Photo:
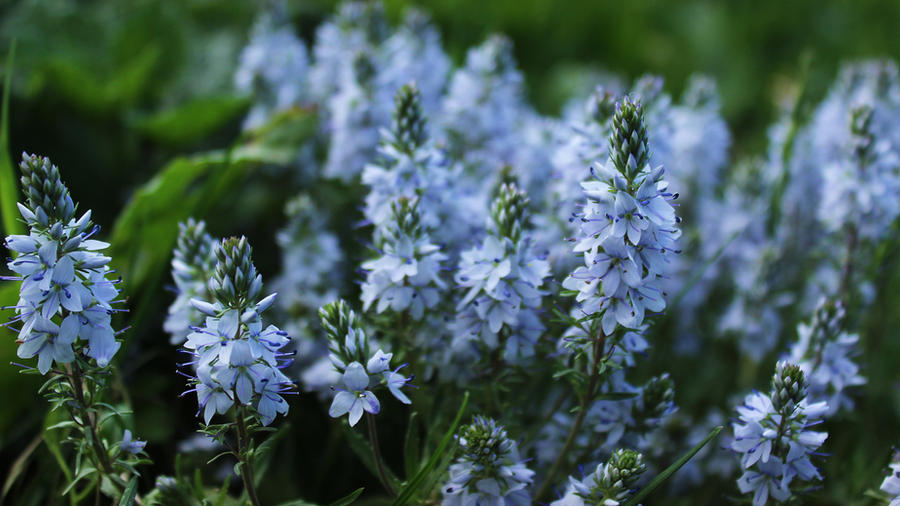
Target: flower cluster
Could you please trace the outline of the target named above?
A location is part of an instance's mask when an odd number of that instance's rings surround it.
[[[810,430],[827,411],[827,405],[824,401],[812,403],[807,402],[808,383],[803,372],[798,366],[785,362],[778,362],[772,382],[772,392],[768,395],[757,392],[748,395],[743,405],[738,407],[739,420],[734,423],[734,440],[730,448],[741,455],[741,466],[745,471],[737,481],[738,487],[742,493],[753,493],[753,506],[764,506],[770,498],[779,501],[785,501],[793,495],[790,486],[795,479],[806,481],[821,480],[821,475],[809,459],[827,438],[827,433]]]
[[[313,50],[313,62],[310,71],[310,86],[313,97],[320,105],[326,118],[325,129],[330,137],[328,154],[323,171],[326,176],[348,180],[356,176],[372,158],[379,143],[379,129],[389,125],[391,110],[391,97],[403,84],[413,80],[418,83],[426,110],[432,110],[443,90],[450,64],[440,45],[440,37],[422,13],[417,11],[408,12],[400,29],[391,32],[380,2],[348,2],[342,6],[336,17],[319,28]]]
[[[179,344],[184,342],[192,327],[201,325],[205,316],[191,304],[191,299],[209,300],[210,296],[208,292],[207,283],[213,272],[215,265],[215,241],[206,231],[205,222],[190,218],[187,222],[179,223],[179,232],[171,263],[172,275],[177,293],[176,297],[170,306],[163,327],[170,335],[170,343]]]
[[[279,294],[279,306],[292,316],[297,315],[292,321],[299,321],[304,316],[313,316],[319,307],[336,297],[343,281],[340,268],[344,255],[337,236],[328,230],[326,217],[309,195],[302,194],[287,202],[285,209],[287,220],[286,226],[276,234],[276,241],[282,250],[282,274],[272,282]]]
[[[598,464],[594,472],[580,480],[570,477],[569,483],[564,496],[558,500],[551,503],[551,506],[584,506],[589,505],[618,506],[632,494],[636,487],[638,481],[646,470],[642,454],[632,450],[621,449],[614,452],[606,463]]]
[[[392,207],[398,198],[420,199],[419,207],[425,228],[448,230],[453,237],[454,218],[460,218],[458,210],[453,217],[448,212],[456,208],[448,202],[454,191],[446,158],[434,145],[428,136],[427,126],[421,103],[421,94],[415,84],[408,84],[401,87],[395,95],[395,104],[391,128],[383,130],[376,163],[367,164],[360,180],[369,187],[364,212],[366,219],[377,227],[383,226],[392,219]],[[462,225],[466,220],[458,220]]]
[[[22,186],[26,199],[25,204],[19,203],[18,208],[29,229],[29,235],[13,235],[6,238],[6,248],[18,255],[6,264],[17,276],[5,278],[22,282],[15,316],[11,323],[19,323],[17,355],[21,358],[38,358],[37,369],[45,375],[55,363],[61,365],[74,361],[78,352],[94,359],[99,367],[105,367],[121,346],[111,325],[111,317],[118,292],[114,282],[108,279],[110,258],[99,253],[109,245],[91,238],[100,228],[92,224],[90,211],[76,218],[76,207],[56,168],[47,158],[24,154],[20,165]],[[87,347],[82,349],[82,341],[87,341]]]
[[[379,413],[381,409],[380,402],[372,391],[382,386],[387,388],[394,397],[404,404],[411,404],[410,399],[401,389],[413,379],[398,373],[406,364],[391,370],[390,364],[393,354],[384,352],[379,348],[373,352],[368,338],[354,312],[344,301],[339,300],[322,307],[319,312],[322,326],[328,336],[331,352],[329,358],[334,367],[340,375],[340,381],[333,387],[336,392],[329,410],[329,416],[336,418],[348,414],[350,426],[356,425],[364,412],[374,415]]]
[[[238,91],[253,96],[254,104],[244,121],[244,129],[252,129],[261,126],[275,113],[299,105],[306,99],[307,77],[309,62],[306,46],[302,40],[297,37],[288,24],[285,3],[279,3],[277,8],[265,11],[255,23],[247,46],[241,51],[239,65],[234,77],[234,84]]]
[[[580,236],[574,251],[583,253],[585,264],[570,274],[563,283],[564,288],[578,292],[576,299],[583,313],[601,318],[602,330],[607,335],[612,333],[617,324],[627,328],[640,328],[647,311],[658,312],[666,308],[660,283],[669,254],[677,253],[676,240],[680,235],[674,210],[669,201],[677,197],[666,190],[662,166],[654,169],[649,166],[648,136],[641,105],[626,97],[617,106],[610,138],[610,162],[593,171],[596,180],[581,183],[588,200],[577,217],[580,221]]]
[[[235,405],[240,417],[247,409],[264,425],[270,424],[278,414],[286,414],[289,406],[282,395],[293,388],[292,381],[280,370],[289,364],[291,354],[280,351],[290,340],[286,333],[271,324],[264,328],[261,315],[274,304],[276,293],[261,299],[262,279],[252,261],[250,246],[245,237],[225,239],[215,247],[216,265],[209,284],[213,302],[192,299],[191,304],[206,316],[204,324],[188,335],[184,347],[195,359],[189,363],[195,366],[196,376],[191,378],[191,391],[196,392],[205,423],[209,424],[214,414],[225,414]]]
[[[534,474],[520,458],[517,443],[508,437],[507,431],[493,419],[476,416],[471,424],[462,428],[457,436],[459,456],[455,463],[451,465],[449,481],[442,486],[443,506],[451,506],[477,504],[501,504],[514,506],[531,504],[531,497],[527,487],[532,483]]]
[[[859,366],[853,362],[852,355],[857,351],[858,335],[848,333],[843,330],[845,312],[842,302],[823,299],[816,310],[810,323],[800,323],[797,327],[797,340],[792,347],[788,360],[801,368],[809,382],[809,398],[811,402],[823,400],[827,401],[828,409],[826,415],[830,416],[845,408],[849,410],[853,408],[853,400],[847,395],[846,388],[864,385],[867,381],[859,373]]]
[[[376,245],[381,256],[363,263],[362,267],[366,272],[366,279],[362,286],[361,295],[364,309],[368,310],[377,300],[376,310],[379,314],[389,307],[396,312],[408,311],[415,320],[421,320],[426,308],[433,308],[438,303],[441,291],[447,286],[440,278],[441,262],[447,259],[438,246],[431,243],[428,234],[423,231],[419,222],[418,199],[410,201],[402,197],[393,203],[391,221],[376,229]]]
[[[466,356],[478,355],[481,350],[503,349],[504,360],[510,363],[517,363],[534,355],[534,347],[545,329],[539,317],[544,279],[549,275],[549,265],[545,259],[536,255],[531,240],[523,234],[527,226],[529,199],[513,182],[501,186],[492,206],[488,234],[480,246],[463,252],[454,280],[459,287],[468,290],[457,304],[457,315],[453,345],[454,351]]]

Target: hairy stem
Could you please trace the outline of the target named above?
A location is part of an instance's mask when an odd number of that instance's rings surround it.
[[[381,453],[377,435],[377,431],[375,423],[375,419],[372,414],[367,412],[366,415],[367,419],[368,433],[371,445],[373,450],[373,454],[377,469],[379,474],[379,478],[383,486],[390,496],[395,497],[396,493],[386,473]]]
[[[245,424],[245,416],[243,407],[237,412],[237,427],[238,449],[237,456],[240,462],[241,475],[245,490],[252,505],[255,506],[261,506],[254,484],[252,461],[247,455],[251,444],[251,438],[248,436]]]

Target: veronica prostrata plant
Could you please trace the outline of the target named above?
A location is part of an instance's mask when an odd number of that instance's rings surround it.
[[[90,210],[78,216],[77,207],[61,178],[59,170],[48,158],[23,153],[19,166],[24,200],[18,207],[29,234],[8,236],[5,242],[12,255],[6,266],[16,274],[3,279],[20,282],[19,300],[14,307],[16,314],[5,326],[17,332],[17,357],[30,361],[36,358],[36,365],[21,364],[23,371],[48,377],[40,389],[63,421],[47,429],[65,431],[65,440],[73,446],[74,468],[65,492],[76,498],[84,498],[93,492],[98,502],[102,494],[116,499],[123,494],[132,476],[138,476],[136,465],[148,462],[143,451],[145,443],[134,438],[130,430],[124,430],[120,412],[110,404],[108,392],[115,373],[110,362],[122,345],[112,325],[112,317],[117,311],[120,280],[108,278],[113,272],[108,265],[111,258],[100,253],[108,244],[93,238],[100,228],[91,221]]]

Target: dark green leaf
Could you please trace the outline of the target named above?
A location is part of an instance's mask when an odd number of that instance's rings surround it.
[[[119,506],[131,506],[135,503],[135,499],[137,491],[138,482],[138,478],[135,476],[129,481],[127,486],[124,491],[119,502]]]
[[[421,466],[420,459],[421,444],[419,431],[420,427],[417,412],[412,412],[410,416],[409,423],[404,443],[404,452],[405,476],[407,480],[411,479]]]
[[[216,96],[200,98],[142,119],[138,124],[138,129],[157,142],[174,146],[180,146],[193,143],[209,135],[245,111],[247,104],[247,99],[233,96]]]
[[[364,490],[364,488],[358,488],[358,489],[344,497],[333,502],[328,505],[330,506],[347,506],[354,502],[362,493]]]
[[[611,392],[607,393],[602,393],[595,396],[594,400],[599,400],[614,401],[630,399],[638,396],[638,393],[628,392]]]

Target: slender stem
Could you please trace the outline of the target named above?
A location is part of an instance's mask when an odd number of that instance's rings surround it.
[[[370,442],[373,449],[373,454],[380,480],[385,489],[392,497],[396,497],[396,492],[391,483],[386,473],[381,453],[377,435],[377,431],[375,423],[375,419],[372,414],[367,412],[367,423]]]
[[[237,411],[237,425],[238,449],[237,456],[240,462],[241,471],[241,475],[245,490],[252,505],[255,506],[261,506],[254,484],[252,461],[247,456],[251,440],[248,436],[244,420],[245,416],[243,407]]]
[[[845,258],[842,268],[838,295],[844,303],[845,309],[849,301],[849,295],[850,285],[852,278],[853,266],[853,262],[858,239],[857,227],[853,224],[849,224],[847,232],[847,237]]]
[[[89,412],[84,393],[84,384],[82,380],[82,372],[76,360],[74,364],[74,369],[66,364],[66,374],[76,399],[78,406],[78,410],[83,426],[86,425],[91,434],[91,446],[96,456],[98,467],[101,472],[108,475],[113,473],[113,469],[109,459],[108,451],[99,435],[96,417]],[[116,480],[110,480],[116,483]]]
[[[605,336],[602,336],[600,340],[595,340],[593,344],[593,349],[587,389],[584,396],[581,398],[580,407],[578,414],[559,453],[542,485],[538,490],[535,496],[535,502],[540,502],[544,496],[548,493],[556,476],[565,462],[565,458],[576,438],[580,430],[589,407],[590,403],[593,399],[598,377],[598,365],[601,355],[605,355],[604,351],[605,343]]]

